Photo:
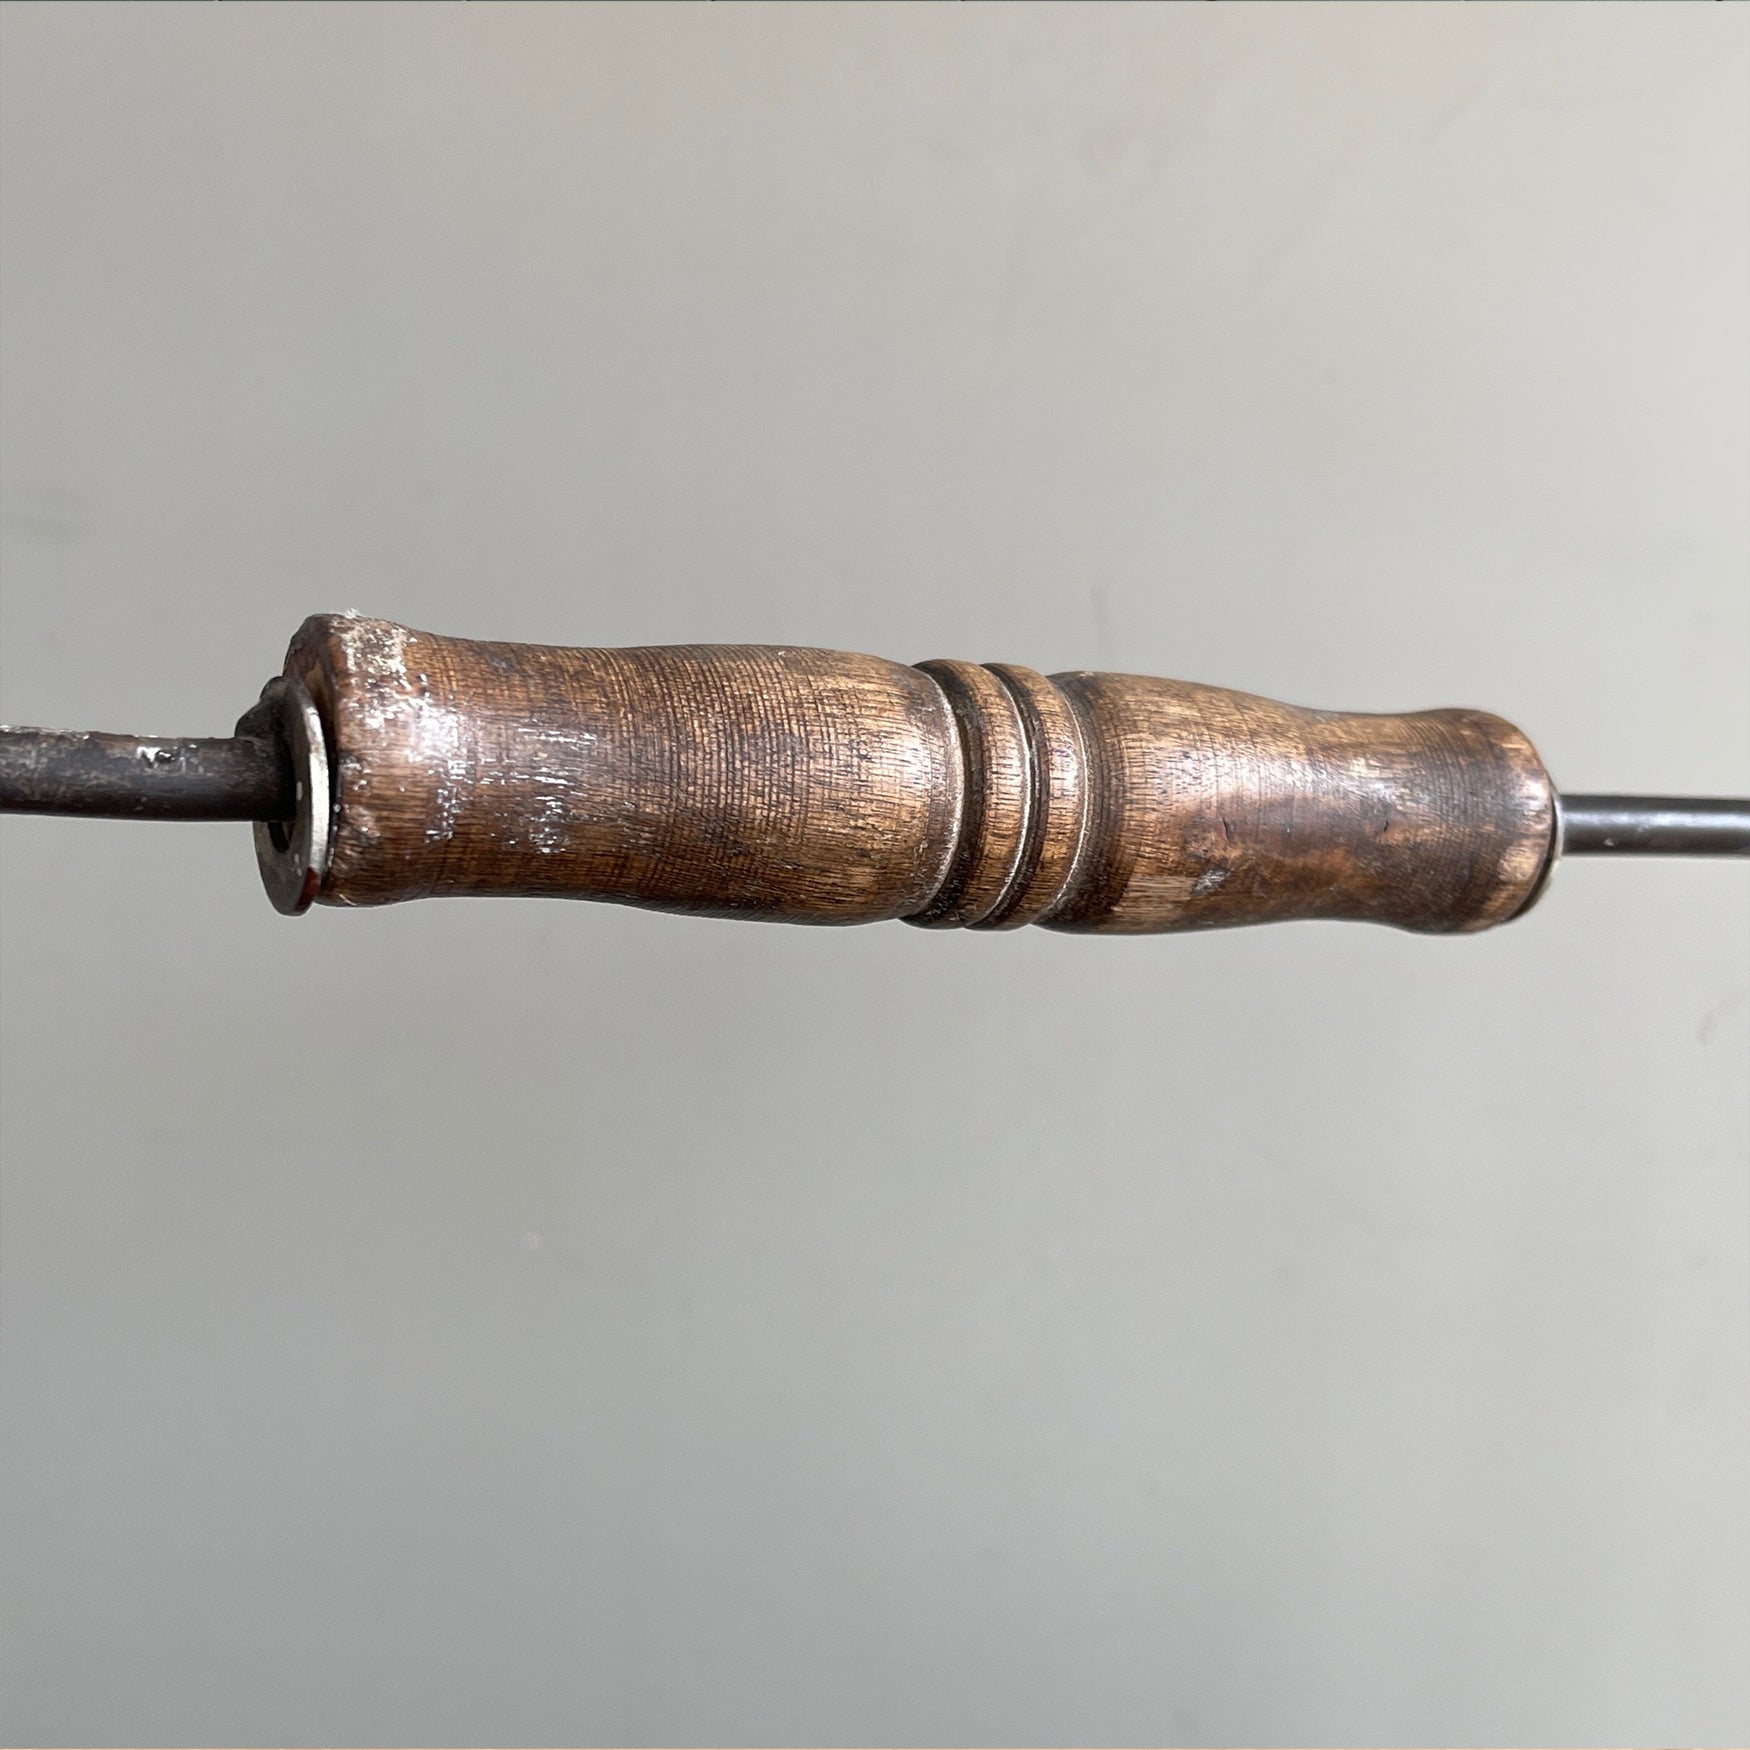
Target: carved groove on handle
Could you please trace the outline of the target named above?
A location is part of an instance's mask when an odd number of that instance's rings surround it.
[[[1025,729],[1030,759],[1030,805],[1027,844],[1015,889],[979,928],[1010,929],[1043,920],[1064,903],[1070,892],[1086,842],[1090,793],[1088,762],[1080,721],[1065,697],[1049,678],[1015,664],[989,665],[1016,700]]]
[[[949,700],[965,774],[965,802],[949,876],[929,906],[906,920],[923,926],[1007,930],[1048,919],[1073,893],[1089,841],[1091,747],[1074,702],[1048,678],[1022,666],[937,660],[916,665],[938,682]]]
[[[991,670],[969,662],[936,659],[916,666],[936,682],[948,701],[964,772],[963,806],[947,876],[927,907],[905,920],[927,928],[975,927],[998,911],[1022,877],[1032,802],[1032,758],[1019,707],[1012,693]]]

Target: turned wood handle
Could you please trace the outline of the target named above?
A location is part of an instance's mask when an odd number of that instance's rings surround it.
[[[1473,931],[1515,916],[1534,898],[1553,851],[1555,810],[1551,784],[1527,738],[1498,717],[1463,709],[1374,716],[1316,711],[1179,680],[938,661],[906,666],[863,655],[762,645],[571,649],[444,638],[353,615],[311,618],[292,642],[285,671],[309,690],[327,743],[334,811],[319,901],[367,906],[431,895],[549,895],[606,900],[692,913],[823,924],[903,918],[922,925],[1140,933],[1299,918],[1369,919],[1423,931]]]

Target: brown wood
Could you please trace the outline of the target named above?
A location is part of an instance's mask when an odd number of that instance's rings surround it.
[[[1553,851],[1552,786],[1528,740],[1502,719],[1468,709],[1371,716],[1314,711],[1194,683],[1081,672],[1045,677],[1022,667],[939,661],[910,667],[858,654],[764,646],[567,649],[444,638],[353,615],[307,621],[287,655],[323,720],[336,785],[333,849],[318,899],[361,906],[443,894],[559,895],[715,915],[824,924],[904,918],[926,926],[1140,933],[1299,918],[1364,918],[1424,931],[1473,931],[1515,916],[1534,898]]]

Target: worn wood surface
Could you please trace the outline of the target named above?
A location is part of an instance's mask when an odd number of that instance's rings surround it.
[[[1530,743],[1502,719],[1467,709],[1378,716],[1314,711],[1190,682],[940,661],[911,666],[835,651],[755,646],[569,649],[445,638],[356,615],[309,620],[287,656],[324,718],[336,780],[335,846],[319,899],[361,906],[439,894],[560,895],[723,916],[831,924],[902,918],[930,927],[1011,928],[1034,922],[1073,932],[1140,933],[1296,918],[1366,918],[1425,931],[1477,930],[1515,915],[1534,897],[1552,851],[1555,811],[1550,783]]]

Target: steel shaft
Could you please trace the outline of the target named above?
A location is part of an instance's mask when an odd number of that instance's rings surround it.
[[[0,811],[163,820],[282,820],[294,813],[291,766],[273,737],[244,735],[221,738],[172,739],[0,726]]]

